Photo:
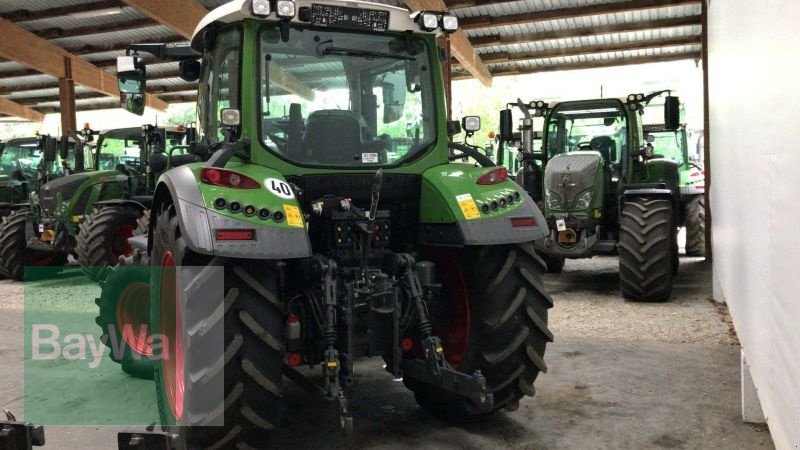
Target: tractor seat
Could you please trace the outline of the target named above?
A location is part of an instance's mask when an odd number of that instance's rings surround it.
[[[319,110],[310,114],[306,121],[303,142],[304,151],[314,163],[331,164],[353,164],[360,160],[364,147],[362,139],[362,128],[363,120],[358,113],[347,110]]]
[[[590,147],[600,153],[606,163],[609,164],[613,163],[616,159],[616,145],[613,139],[608,136],[598,136],[591,139],[590,143]]]

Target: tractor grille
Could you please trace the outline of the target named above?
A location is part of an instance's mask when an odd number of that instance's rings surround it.
[[[600,153],[594,152],[577,152],[572,154],[567,154],[556,157],[547,162],[545,173],[545,187],[552,192],[556,193],[563,201],[571,203],[578,194],[592,187],[601,161]]]
[[[60,193],[64,201],[69,200],[79,188],[89,177],[84,175],[70,175],[49,182],[44,185],[41,190],[40,197],[41,206],[46,213],[50,214],[54,213],[56,205],[57,194]]]

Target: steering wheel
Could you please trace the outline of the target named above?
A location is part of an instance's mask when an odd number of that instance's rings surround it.
[[[454,161],[457,159],[467,157],[471,157],[477,161],[482,167],[492,167],[496,165],[491,159],[481,153],[475,148],[466,145],[453,142],[448,143],[448,147],[463,152],[454,154],[448,156],[449,161]]]

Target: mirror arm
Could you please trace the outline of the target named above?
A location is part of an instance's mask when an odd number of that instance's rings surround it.
[[[244,139],[233,143],[224,143],[221,148],[214,153],[204,165],[206,167],[216,167],[220,168],[224,167],[233,155],[237,152],[243,149],[249,145],[251,141]]]
[[[131,53],[136,54],[140,52],[151,54],[157,58],[162,60],[179,61],[191,59],[197,59],[203,55],[193,50],[190,45],[186,44],[130,44],[126,51],[126,56],[131,56]]]

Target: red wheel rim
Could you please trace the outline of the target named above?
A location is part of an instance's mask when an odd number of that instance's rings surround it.
[[[168,352],[163,359],[163,375],[166,394],[170,409],[176,420],[180,420],[183,414],[184,398],[184,359],[182,330],[183,330],[179,290],[175,262],[172,252],[167,250],[161,261],[160,310],[160,326]]]
[[[433,248],[428,247],[424,253],[425,258],[435,263],[438,280],[442,285],[442,296],[449,296],[451,303],[451,310],[447,321],[433,320],[433,333],[442,340],[446,360],[454,368],[458,368],[464,361],[469,341],[471,325],[471,315],[469,303],[469,295],[461,262],[461,257],[455,249],[437,247]]]
[[[133,236],[134,228],[131,224],[122,224],[115,228],[112,235],[111,252],[115,262],[119,259],[120,256],[129,256],[134,251],[127,239]]]
[[[150,302],[149,295],[149,284],[138,282],[127,286],[119,296],[116,307],[116,320],[118,329],[125,343],[133,352],[146,356],[152,356],[152,343],[149,338],[149,308]]]

